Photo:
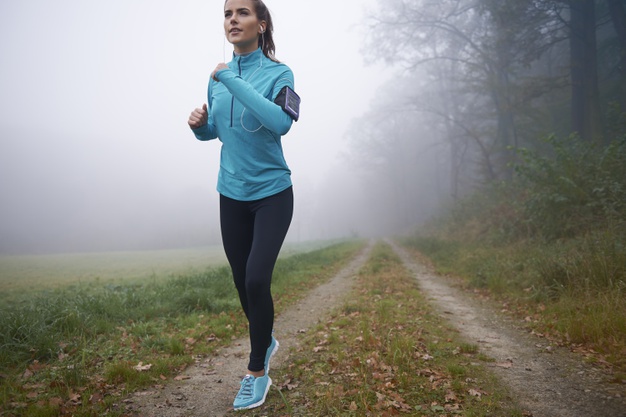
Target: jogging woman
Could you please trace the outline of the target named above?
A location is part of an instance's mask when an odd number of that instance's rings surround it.
[[[188,123],[197,139],[206,141],[217,138],[222,142],[217,188],[220,195],[220,218],[223,246],[232,271],[242,308],[248,320],[251,349],[247,371],[233,404],[235,409],[253,408],[263,404],[271,383],[269,375],[270,360],[279,345],[273,336],[274,308],[271,293],[271,279],[276,260],[291,222],[293,210],[293,196],[290,172],[283,155],[281,137],[289,131],[294,120],[298,120],[299,98],[294,91],[294,77],[290,68],[276,60],[271,15],[262,0],[226,0],[224,8],[224,27],[226,39],[234,46],[233,58],[228,64],[219,63],[211,75],[208,87],[208,103],[190,113]]]

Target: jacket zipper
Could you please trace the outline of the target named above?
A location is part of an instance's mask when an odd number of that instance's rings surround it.
[[[234,96],[232,96],[231,99],[231,108],[230,121],[230,125],[231,129],[233,127],[234,111]],[[238,69],[239,75],[241,78],[242,73],[241,66],[241,57],[239,57],[238,62]]]

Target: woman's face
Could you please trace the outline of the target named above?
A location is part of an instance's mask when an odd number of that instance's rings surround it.
[[[227,0],[225,4],[224,13],[224,27],[227,40],[234,45],[235,52],[240,53],[246,53],[254,51],[258,48],[258,35],[265,29],[265,22],[258,20],[252,0]]]

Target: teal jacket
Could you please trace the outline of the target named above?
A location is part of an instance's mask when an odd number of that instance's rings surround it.
[[[294,87],[294,79],[292,71],[284,64],[275,62],[266,57],[259,48],[254,52],[243,56],[237,55],[227,64],[229,68],[215,73],[220,82],[210,79],[208,87],[208,124],[193,131],[197,139],[203,141],[219,138],[222,143],[217,189],[219,193],[233,199],[244,201],[258,200],[280,192],[291,186],[291,173],[283,154],[281,139],[291,128],[292,118],[273,101],[284,86]]]

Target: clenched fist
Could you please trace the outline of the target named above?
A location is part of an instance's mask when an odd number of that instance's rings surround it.
[[[206,102],[201,108],[197,108],[193,110],[189,117],[188,123],[191,129],[196,129],[206,125],[208,121],[208,108]]]

